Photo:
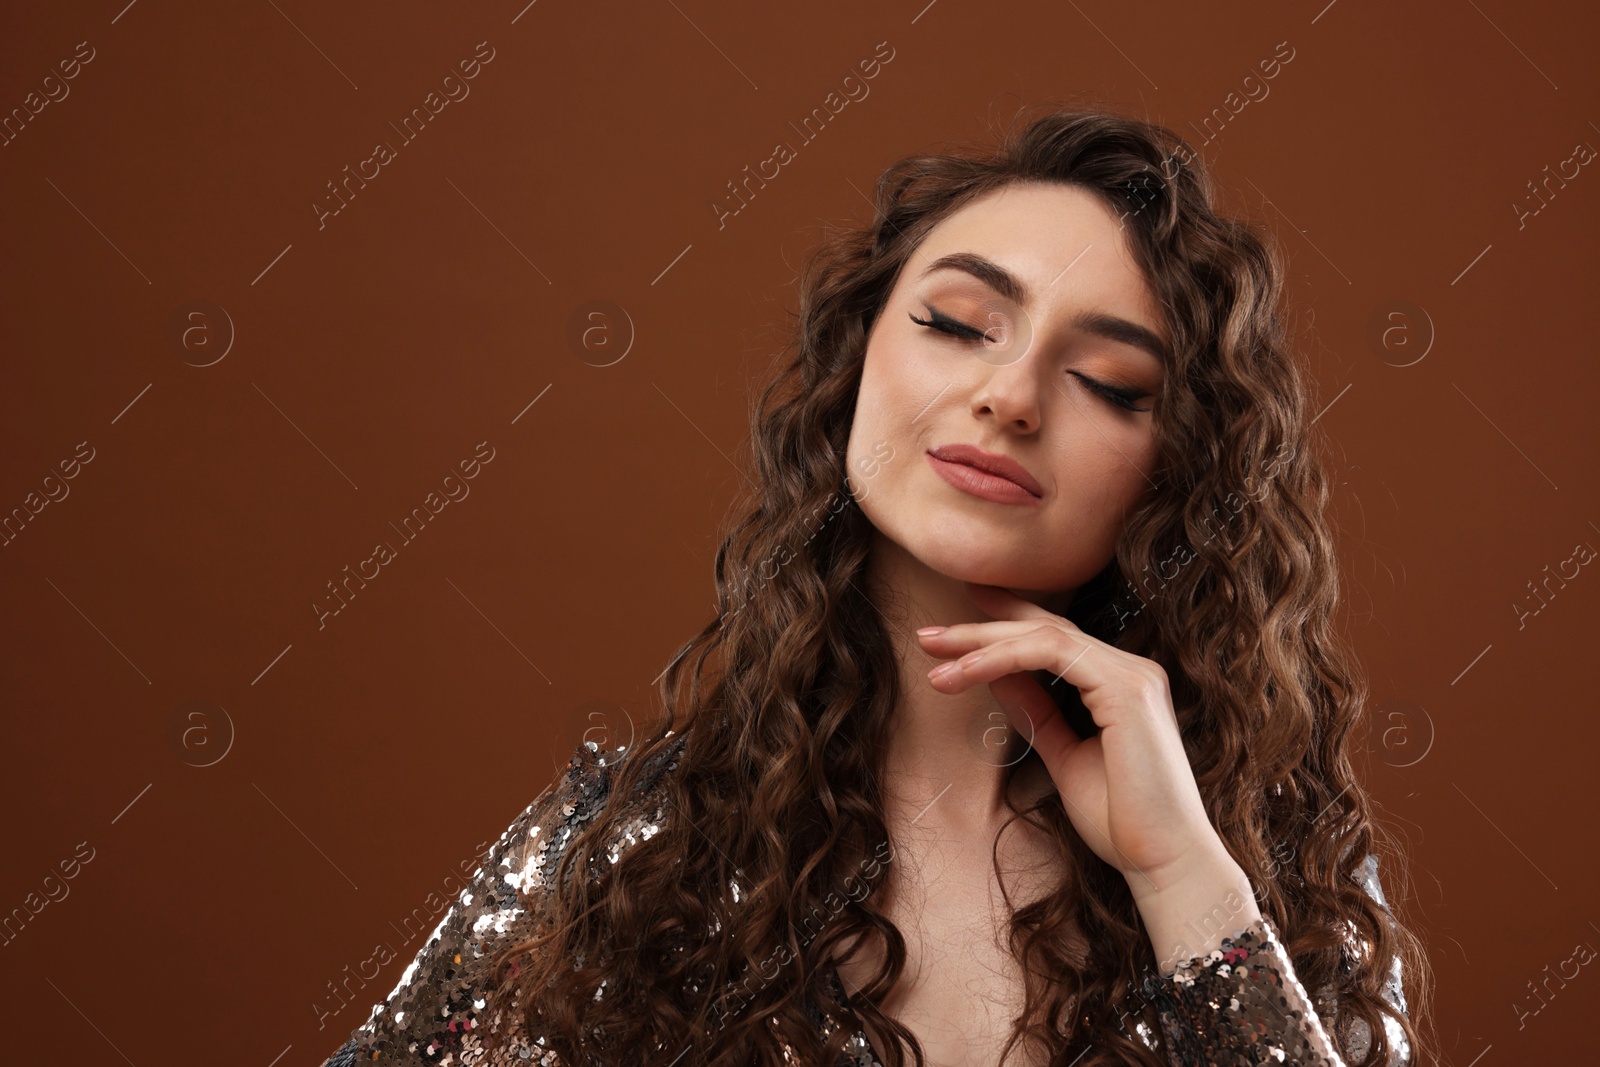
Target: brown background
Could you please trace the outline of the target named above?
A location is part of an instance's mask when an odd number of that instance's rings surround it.
[[[748,391],[766,371],[818,220],[863,221],[874,176],[899,155],[976,137],[1022,104],[1078,96],[1173,125],[1203,151],[1231,207],[1275,231],[1288,253],[1301,337],[1316,366],[1324,426],[1343,450],[1337,499],[1351,621],[1376,699],[1367,781],[1415,860],[1384,879],[1421,925],[1439,971],[1438,1023],[1450,1064],[1566,1063],[1591,1050],[1599,978],[1586,969],[1519,1029],[1515,1006],[1582,941],[1597,947],[1594,663],[1600,581],[1585,569],[1519,629],[1516,605],[1581,542],[1598,545],[1593,294],[1599,179],[1587,166],[1519,229],[1531,182],[1600,137],[1593,50],[1600,18],[1579,2],[1119,4],[834,3],[764,8],[691,0],[644,4],[180,4],[111,2],[9,8],[1,41],[0,111],[18,107],[86,40],[95,56],[0,152],[4,250],[1,513],[68,487],[0,548],[5,726],[3,913],[67,888],[3,944],[7,1043],[16,1054],[108,1063],[315,1065],[382,999],[420,943],[401,924],[544,788],[589,722],[620,731],[649,712],[652,681],[711,609],[711,557],[742,458]],[[495,456],[411,545],[390,530],[485,440]],[[485,40],[495,55],[411,144],[390,129]],[[894,57],[810,144],[790,130],[886,41]],[[712,204],[783,139],[798,155],[720,230]],[[386,537],[399,554],[321,629],[312,605]],[[314,204],[383,139],[397,156],[320,230]],[[1280,45],[1294,58],[1207,142],[1199,125]],[[341,1009],[327,990],[384,942],[400,954]],[[605,348],[571,345],[569,323],[589,300],[612,301]],[[71,481],[44,481],[83,441],[94,454]],[[1413,303],[1384,346],[1371,325],[1401,300]],[[94,857],[63,884],[46,880],[83,842]]]

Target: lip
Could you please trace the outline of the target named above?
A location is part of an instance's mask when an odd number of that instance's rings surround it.
[[[1018,462],[1005,456],[989,452],[968,444],[951,444],[928,450],[926,454],[929,463],[939,475],[955,487],[976,496],[1004,503],[1034,503],[1043,497],[1043,488],[1033,476]]]

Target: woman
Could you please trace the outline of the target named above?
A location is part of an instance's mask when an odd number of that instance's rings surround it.
[[[1242,224],[1214,214],[1209,181],[1182,140],[1164,128],[1096,111],[1058,108],[1012,131],[998,148],[907,158],[879,178],[872,224],[832,234],[802,276],[791,358],[754,411],[755,477],[741,518],[716,555],[719,612],[665,671],[660,725],[636,746],[580,745],[566,772],[509,827],[390,996],[329,1063],[754,1064],[1412,1064],[1420,1035],[1407,1014],[1402,975],[1424,996],[1429,972],[1417,938],[1390,915],[1377,876],[1370,803],[1348,760],[1366,692],[1334,620],[1338,579],[1307,380],[1284,338],[1279,254]]]

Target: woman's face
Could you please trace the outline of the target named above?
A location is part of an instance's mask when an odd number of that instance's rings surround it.
[[[1007,186],[965,206],[933,228],[902,269],[869,338],[847,454],[850,488],[878,532],[930,568],[953,578],[1049,596],[1077,589],[1110,562],[1127,513],[1149,487],[1157,450],[1151,409],[1163,386],[1165,357],[1168,341],[1161,309],[1125,248],[1117,216],[1091,193],[1065,184],[1026,183]],[[953,446],[969,446],[1020,463],[1028,490],[929,454]],[[954,335],[918,321],[945,325]]]

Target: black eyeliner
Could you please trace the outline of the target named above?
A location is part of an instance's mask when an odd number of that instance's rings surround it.
[[[946,316],[933,307],[926,305],[931,320],[921,320],[913,313],[907,313],[911,320],[920,326],[958,337],[974,340],[987,340],[987,335],[977,329]],[[1078,377],[1093,391],[1127,411],[1144,412],[1149,411],[1133,406],[1137,401],[1152,394],[1114,386],[1075,372],[1069,372]]]
[[[986,339],[987,335],[983,332],[951,318],[929,306],[928,311],[932,321],[919,320],[914,313],[908,313],[912,321],[921,326],[935,329],[948,334],[978,340]]]

